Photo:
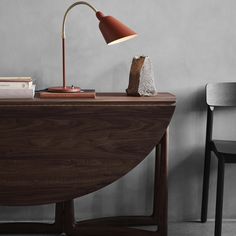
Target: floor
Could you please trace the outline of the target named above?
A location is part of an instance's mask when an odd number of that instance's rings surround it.
[[[202,224],[203,223],[195,222],[187,222],[181,223],[183,222],[179,223],[170,223],[169,226],[169,232],[168,236],[214,236],[214,222],[210,222]],[[224,222],[223,225],[222,236],[236,236],[236,222]]]
[[[182,222],[178,223],[169,223],[169,225],[168,236],[214,236],[214,222],[210,222],[203,224],[202,224],[198,222]],[[222,236],[236,236],[236,221],[234,222],[225,222],[223,223],[223,227]],[[20,235],[23,236],[33,236],[31,235]],[[36,235],[39,236],[45,236],[45,235]],[[152,231],[154,229],[148,228]],[[7,236],[14,236],[12,235],[5,235]],[[47,235],[46,236],[50,236],[51,235]],[[4,235],[0,235],[3,236],[5,236]]]

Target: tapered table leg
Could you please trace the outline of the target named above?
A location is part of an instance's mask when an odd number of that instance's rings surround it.
[[[65,235],[73,235],[75,230],[76,221],[75,221],[74,204],[74,200],[72,200],[64,202],[64,216],[63,214],[64,219],[63,232],[67,234]]]
[[[159,146],[156,147],[156,155],[155,172],[154,193],[153,215],[153,217],[155,221],[158,226],[158,235],[167,236],[168,222],[167,223],[168,215],[168,182],[167,184],[168,178],[167,180],[168,174],[168,130],[164,135]]]

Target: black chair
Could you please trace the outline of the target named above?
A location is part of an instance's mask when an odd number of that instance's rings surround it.
[[[223,200],[224,182],[224,178],[225,164],[230,163],[236,163],[236,141],[218,140],[212,139],[213,119],[213,112],[216,107],[236,107],[236,83],[213,83],[211,84],[207,84],[206,89],[206,101],[208,106],[207,115],[206,145],[205,148],[205,161],[203,183],[202,203],[201,218],[201,222],[206,222],[207,220],[208,197],[209,187],[210,167],[211,161],[211,151],[215,154],[218,160],[217,190],[216,203],[215,226],[215,236],[220,236],[222,229],[222,220]]]

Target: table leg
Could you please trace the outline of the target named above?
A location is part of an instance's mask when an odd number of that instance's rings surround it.
[[[164,135],[159,146],[156,149],[156,153],[155,174],[154,197],[153,217],[155,221],[158,226],[158,230],[161,236],[167,236],[168,224],[168,130]]]
[[[73,235],[75,230],[76,223],[75,219],[74,204],[74,200],[72,200],[64,202],[64,221],[63,232],[67,234],[65,235]]]

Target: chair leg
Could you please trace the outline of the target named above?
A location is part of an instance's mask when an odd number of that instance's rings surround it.
[[[201,217],[201,222],[204,223],[207,221],[208,205],[209,186],[210,174],[211,156],[211,151],[209,147],[207,147],[205,155],[204,171],[203,180],[203,185],[202,200]]]
[[[224,173],[225,165],[224,160],[223,158],[219,158],[218,161],[218,169],[217,186],[217,190],[216,203],[216,207],[215,224],[215,236],[221,236],[222,226],[222,218],[223,202],[224,184]]]

